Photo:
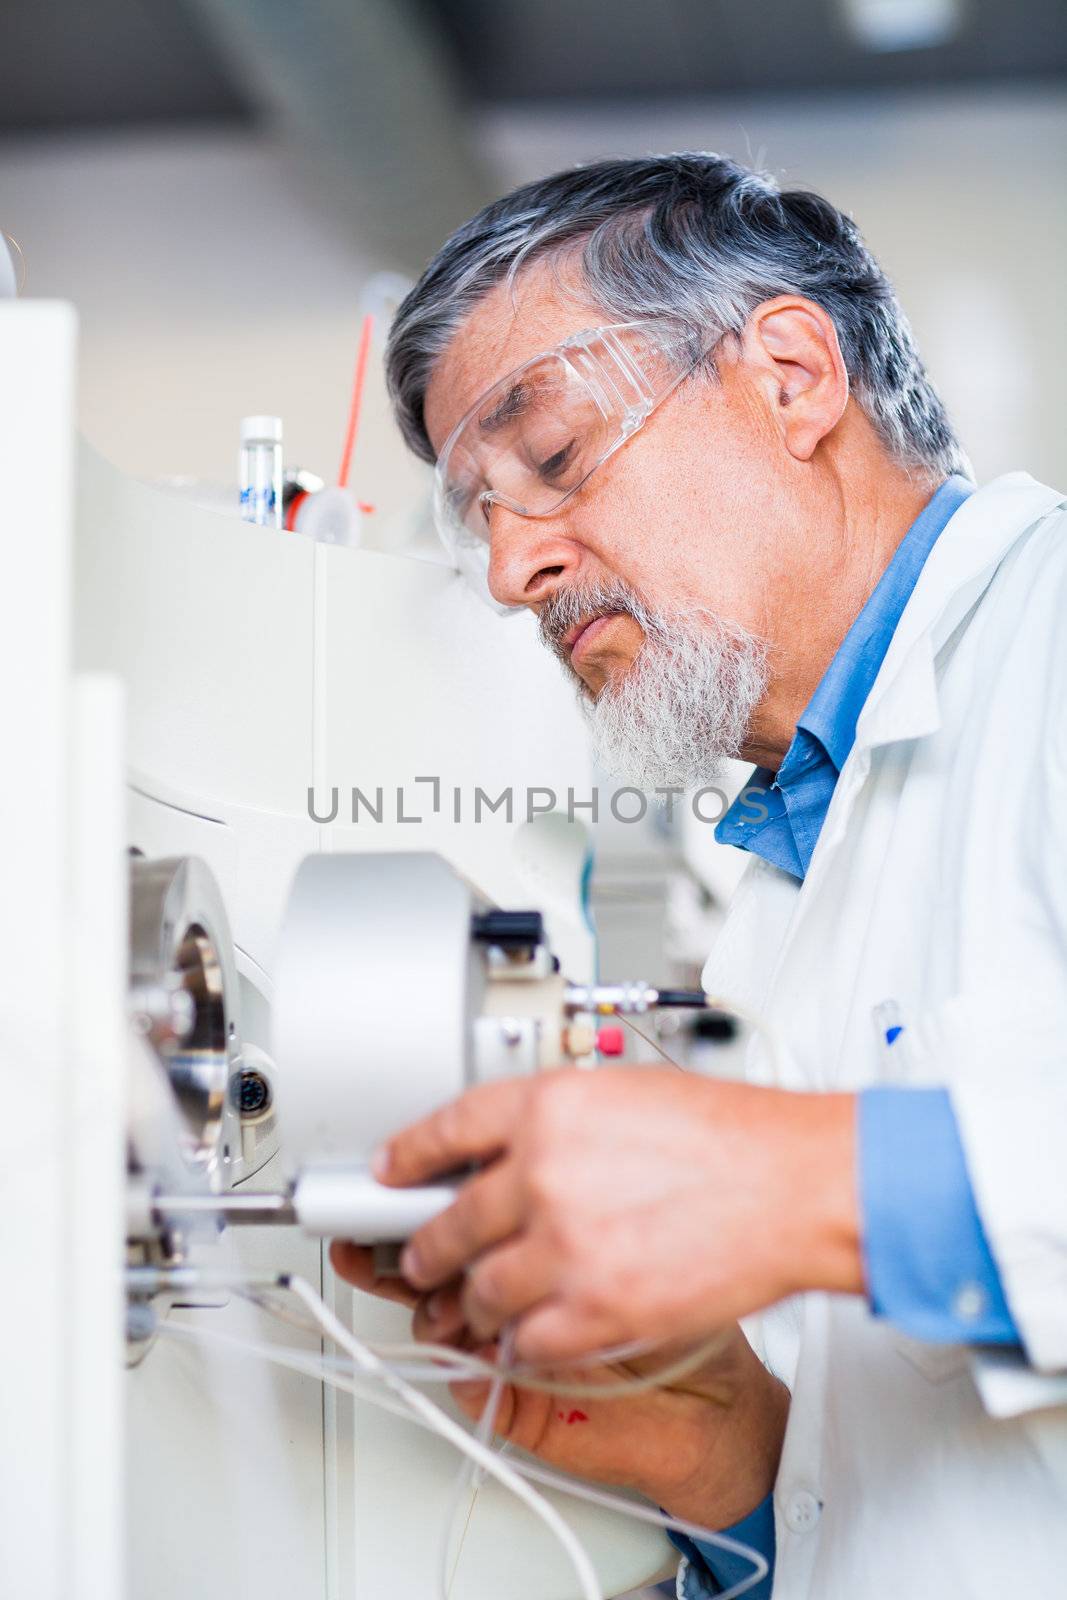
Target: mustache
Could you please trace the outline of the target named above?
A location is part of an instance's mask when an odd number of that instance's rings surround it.
[[[564,641],[569,630],[579,623],[592,621],[603,616],[622,613],[631,616],[647,633],[650,621],[648,608],[637,593],[621,580],[574,586],[559,590],[543,605],[539,614],[538,625],[541,641],[566,666],[570,666],[569,653]]]

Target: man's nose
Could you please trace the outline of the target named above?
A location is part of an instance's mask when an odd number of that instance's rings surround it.
[[[554,518],[531,518],[522,516],[494,503],[490,513],[490,554],[488,584],[492,596],[498,603],[511,607],[538,605],[552,597],[561,586],[573,580],[581,561],[581,549],[575,540],[567,536]]]

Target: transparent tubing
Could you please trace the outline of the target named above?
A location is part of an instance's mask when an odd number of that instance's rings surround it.
[[[475,1495],[484,1478],[484,1471],[468,1459],[461,1463],[443,1520],[439,1566],[439,1580],[440,1600],[448,1600],[462,1554],[463,1535],[459,1541],[454,1562],[448,1563],[455,1526],[468,1490]],[[506,1383],[503,1366],[513,1358],[514,1332],[509,1327],[503,1333],[499,1346],[499,1364],[490,1381],[488,1395],[474,1435],[480,1444],[491,1449],[493,1426]],[[467,1518],[474,1513],[473,1498]]]
[[[651,1373],[601,1383],[557,1382],[523,1367],[500,1367],[446,1346],[432,1345],[397,1346],[388,1353],[403,1360],[402,1351],[409,1350],[451,1367],[453,1374],[447,1381],[462,1381],[499,1378],[501,1382],[538,1392],[557,1394],[568,1398],[617,1399],[643,1394],[668,1386],[691,1374],[722,1351],[727,1335],[719,1334],[672,1362]],[[608,1358],[597,1352],[572,1365],[610,1364]],[[614,1357],[617,1365],[622,1358]]]
[[[524,1365],[513,1367],[490,1362],[451,1346],[429,1343],[367,1343],[367,1348],[383,1360],[404,1363],[403,1370],[410,1380],[425,1383],[450,1383],[458,1381],[497,1380],[521,1388],[573,1398],[608,1400],[643,1394],[679,1381],[719,1354],[728,1335],[722,1332],[653,1372],[601,1383],[556,1382]],[[591,1352],[577,1365],[620,1364],[636,1356],[652,1353],[657,1346],[643,1342],[616,1349]],[[262,1294],[251,1291],[246,1297],[271,1315],[307,1332],[319,1326],[294,1316]]]
[[[762,1553],[730,1536],[601,1490],[583,1480],[571,1479],[526,1460],[513,1459],[508,1463],[520,1476],[570,1496],[742,1557],[752,1563],[754,1571],[720,1596],[717,1600],[739,1600],[766,1576],[770,1568]],[[323,1363],[323,1357],[277,1345],[246,1340],[212,1329],[201,1329],[163,1322],[159,1333],[199,1342],[219,1344],[245,1356],[253,1355],[337,1388],[380,1409],[438,1433],[435,1422],[413,1412],[408,1403],[391,1400],[375,1389]],[[459,1430],[463,1438],[469,1441],[469,1435]]]
[[[326,1335],[349,1354],[356,1367],[373,1377],[380,1377],[387,1388],[415,1415],[424,1419],[428,1425],[523,1501],[553,1532],[573,1564],[583,1600],[605,1600],[587,1552],[558,1511],[519,1474],[487,1446],[466,1432],[432,1401],[394,1372],[365,1346],[334,1314],[312,1287],[298,1276],[288,1279],[288,1286],[312,1313]]]

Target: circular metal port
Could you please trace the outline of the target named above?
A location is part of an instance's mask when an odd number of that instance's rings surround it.
[[[228,923],[213,877],[196,857],[158,861],[131,860],[131,946],[130,1001],[133,1022],[163,1065],[178,1107],[181,1153],[189,1167],[210,1171],[216,1162],[237,1029],[231,1016],[236,988]]]
[[[231,1080],[230,1091],[232,1104],[242,1118],[249,1120],[261,1117],[271,1109],[272,1099],[271,1087],[264,1074],[254,1069],[243,1069]]]

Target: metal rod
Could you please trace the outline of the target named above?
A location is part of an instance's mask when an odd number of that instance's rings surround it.
[[[565,1007],[568,1012],[590,1012],[601,1015],[643,1013],[656,1004],[658,992],[642,980],[610,984],[569,984],[566,989]]]
[[[154,1218],[161,1223],[179,1221],[183,1218],[214,1217],[226,1224],[295,1224],[297,1220],[291,1197],[288,1193],[266,1192],[232,1192],[222,1194],[155,1195],[151,1202]]]
[[[284,1287],[284,1275],[276,1273],[243,1274],[238,1272],[192,1266],[172,1267],[144,1266],[128,1266],[125,1270],[125,1284],[127,1292],[137,1295],[149,1295],[168,1291],[226,1289],[268,1289]]]
[[[656,1008],[708,1009],[708,998],[701,989],[658,989],[638,980],[610,984],[568,985],[565,998],[566,1009],[572,1013],[579,1011],[616,1015],[641,1014]]]

